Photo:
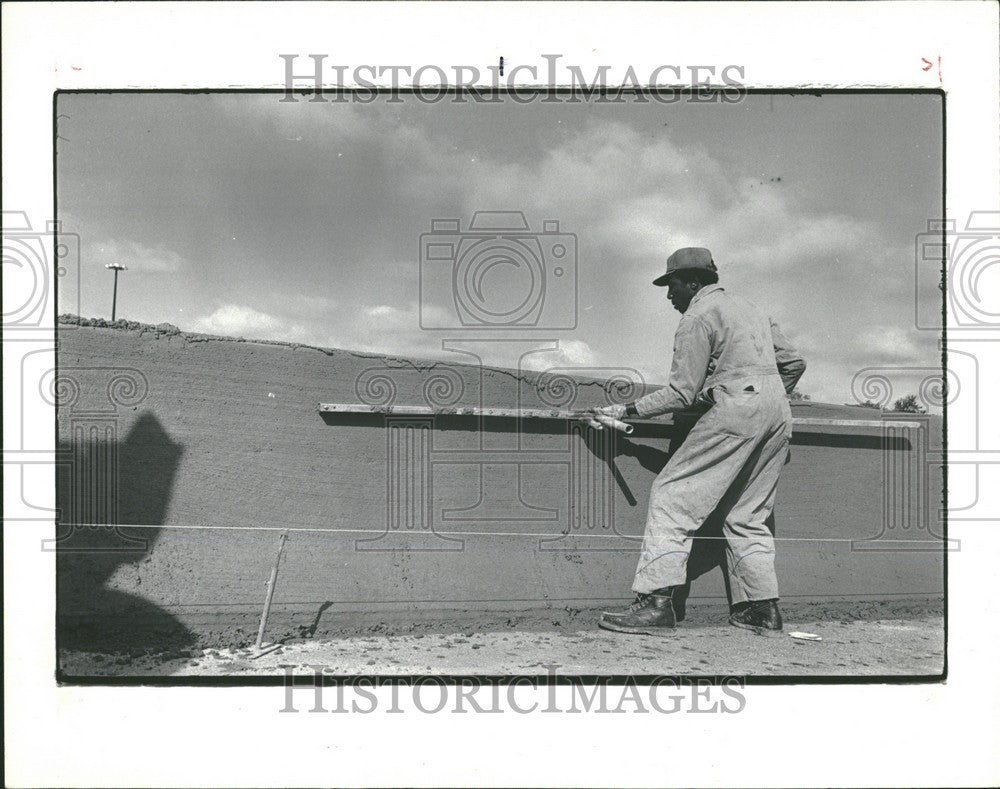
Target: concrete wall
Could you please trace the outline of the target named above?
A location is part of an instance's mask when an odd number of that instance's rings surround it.
[[[67,646],[149,639],[150,631],[173,643],[221,640],[253,632],[280,529],[291,529],[275,597],[275,635],[316,631],[318,622],[414,621],[444,612],[588,607],[628,595],[651,482],[680,432],[668,422],[641,424],[630,438],[586,437],[578,426],[557,420],[519,424],[512,420],[320,416],[318,402],[381,402],[578,408],[604,402],[600,381],[557,382],[505,371],[201,336],[119,322],[122,326],[66,325],[60,330],[57,499],[62,524],[108,522],[145,528],[97,529],[63,526],[58,562],[60,639]],[[883,428],[799,428],[780,486],[776,511],[779,574],[784,598],[818,599],[940,596],[943,592],[941,547],[923,516],[938,514],[942,481],[921,459],[927,445],[940,443],[940,419],[930,418],[924,429],[883,435]],[[693,565],[705,573],[692,583],[692,599],[724,599],[724,587],[711,542],[699,546]],[[807,404],[795,409],[796,416],[862,419],[877,411]]]

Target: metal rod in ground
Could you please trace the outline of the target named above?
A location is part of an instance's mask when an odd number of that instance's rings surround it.
[[[288,535],[287,530],[280,535],[278,551],[273,565],[268,583],[267,590],[255,647],[258,651],[261,649],[277,578],[279,566],[284,546]]]

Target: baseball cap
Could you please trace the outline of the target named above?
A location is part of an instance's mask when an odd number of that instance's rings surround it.
[[[668,277],[677,271],[688,269],[701,269],[716,272],[717,269],[709,249],[698,247],[680,248],[668,257],[666,273],[653,281],[655,286],[666,286]]]

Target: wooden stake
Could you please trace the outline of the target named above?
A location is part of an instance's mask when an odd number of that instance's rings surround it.
[[[264,635],[271,605],[280,562],[284,546],[288,535],[287,531],[281,533],[279,540],[279,545],[278,550],[268,583],[267,590],[255,647],[259,651],[262,647]]]

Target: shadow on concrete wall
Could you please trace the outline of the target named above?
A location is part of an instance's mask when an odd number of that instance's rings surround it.
[[[56,631],[58,648],[114,652],[157,651],[192,646],[195,636],[176,618],[141,596],[107,587],[108,580],[117,573],[123,586],[141,587],[141,575],[134,567],[150,561],[160,528],[122,528],[114,524],[159,526],[165,520],[183,448],[172,440],[152,412],[142,413],[123,440],[115,440],[114,427],[78,421],[63,426],[57,457],[56,479],[58,512],[56,549],[57,583]]]

